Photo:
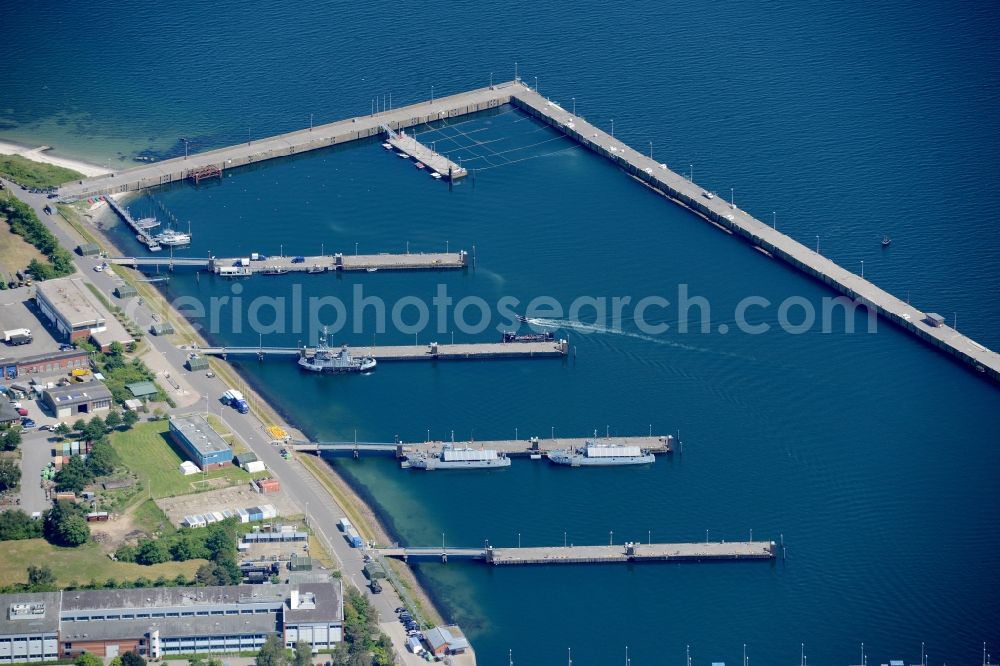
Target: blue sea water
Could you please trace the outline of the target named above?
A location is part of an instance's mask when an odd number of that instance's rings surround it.
[[[331,460],[374,505],[403,543],[457,545],[531,545],[656,539],[663,541],[785,536],[788,559],[770,564],[492,569],[475,564],[421,565],[418,572],[447,615],[467,629],[484,664],[547,664],[564,663],[569,647],[575,664],[603,664],[628,654],[635,664],[682,664],[687,644],[696,663],[739,660],[745,642],[753,663],[791,663],[804,641],[811,663],[855,664],[862,640],[873,659],[916,659],[925,640],[932,662],[979,663],[982,641],[998,641],[997,388],[881,321],[876,334],[846,334],[840,316],[832,333],[747,335],[733,327],[736,304],[746,296],[819,302],[829,291],[652,194],[609,165],[509,109],[472,118],[459,129],[522,162],[490,170],[483,146],[460,153],[478,176],[450,190],[370,142],[228,173],[221,185],[168,187],[154,195],[196,234],[189,255],[267,253],[364,252],[477,248],[475,272],[261,278],[234,284],[178,272],[165,288],[169,296],[288,296],[299,282],[304,297],[351,296],[357,286],[392,303],[411,294],[429,302],[442,283],[453,297],[551,296],[564,305],[581,295],[676,298],[681,284],[710,302],[710,333],[680,333],[676,306],[661,313],[671,331],[650,337],[626,319],[622,334],[561,328],[576,350],[566,361],[389,365],[366,377],[304,377],[283,361],[241,364],[248,377],[298,425],[316,438],[409,439],[532,436],[681,431],[686,453],[643,469],[565,470],[521,460],[499,473],[418,474],[401,471],[389,459]],[[1000,348],[1000,236],[991,227],[1000,205],[994,186],[998,128],[997,12],[991,4],[809,3],[450,4],[444,5],[104,4],[97,8],[50,2],[6,12],[0,136],[125,168],[135,153],[179,154],[187,137],[194,151],[316,123],[368,112],[373,96],[391,93],[394,106],[479,85],[520,75],[543,92],[629,142],[696,180],[767,221],[833,258],[921,307],[941,312],[980,343]],[[229,319],[211,337],[256,345],[257,335]],[[375,321],[368,310],[362,332],[339,331],[336,341],[370,344]],[[413,336],[388,329],[375,342],[406,344]],[[289,330],[271,337],[277,344],[296,344],[305,334]],[[755,321],[777,324],[776,308],[760,311]],[[428,141],[456,135],[456,128],[438,127]],[[448,340],[453,327],[418,339]],[[455,339],[494,339],[493,329]]]

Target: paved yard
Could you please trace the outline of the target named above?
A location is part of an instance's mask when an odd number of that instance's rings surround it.
[[[229,509],[245,508],[267,504],[273,504],[277,510],[279,518],[296,515],[301,516],[304,512],[283,492],[268,494],[260,494],[252,490],[248,484],[211,491],[162,499],[158,499],[156,503],[167,515],[173,523],[179,525],[185,516]]]

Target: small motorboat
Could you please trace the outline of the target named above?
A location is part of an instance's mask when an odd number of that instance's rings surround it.
[[[436,172],[432,172],[430,175],[433,179],[439,180],[442,178],[441,174],[440,174]]]
[[[527,317],[525,315],[515,314],[516,319],[520,322],[525,323],[529,321]]]
[[[887,247],[892,243],[891,238],[886,235],[882,238],[881,244],[883,248]]]
[[[409,159],[410,156],[408,154],[401,152],[397,153],[397,155],[403,159]]]
[[[370,273],[377,272],[379,268],[375,267],[370,267],[365,270]]]
[[[415,163],[415,167],[418,169],[424,169],[425,167],[425,165],[419,161]]]
[[[392,145],[388,143],[381,143],[382,147],[387,150],[392,150]]]

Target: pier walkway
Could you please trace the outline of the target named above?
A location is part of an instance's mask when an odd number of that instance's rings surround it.
[[[159,221],[154,218],[147,218],[135,220],[127,210],[111,197],[104,197],[110,207],[136,234],[139,241],[149,247],[150,251],[158,251],[162,248],[151,234],[151,230],[160,225]]]
[[[1000,381],[1000,355],[965,336],[947,325],[934,325],[928,318],[928,314],[889,293],[718,197],[710,198],[704,189],[636,150],[520,83],[511,93],[511,104],[565,134],[587,148],[618,165],[621,169],[663,196],[743,239],[771,256],[778,258],[843,295],[860,303],[924,341],[996,381]]]
[[[516,88],[513,81],[368,115],[364,115],[210,151],[146,164],[111,174],[67,183],[58,189],[59,200],[68,202],[100,195],[127,193],[183,180],[208,167],[215,167],[224,174],[225,170],[362,139],[376,138],[383,133],[382,125],[397,130],[500,107],[510,101],[510,93]]]
[[[458,252],[428,253],[386,253],[362,255],[347,255],[340,253],[318,256],[271,256],[257,260],[244,258],[116,257],[109,259],[109,263],[135,268],[142,266],[159,267],[187,266],[207,269],[223,276],[278,275],[296,272],[314,273],[359,271],[374,272],[381,270],[392,271],[421,270],[449,270],[466,268],[468,264],[468,253],[463,250]]]
[[[862,304],[913,335],[995,381],[1000,381],[1000,355],[930,316],[931,312],[920,310],[718,197],[710,197],[703,188],[613,137],[606,132],[542,96],[517,80],[369,115],[361,116],[226,148],[148,164],[114,174],[69,183],[59,188],[59,200],[70,201],[98,195],[134,191],[183,179],[193,171],[214,165],[222,170],[379,135],[384,125],[395,130],[491,109],[509,103],[612,162],[647,187],[770,255],[787,263],[839,293]]]
[[[387,136],[389,144],[397,150],[412,157],[434,172],[453,181],[467,176],[467,170],[435,151],[431,148],[420,143],[412,136],[406,134],[404,129],[397,132],[385,125],[381,126]]]
[[[469,360],[541,358],[563,357],[568,354],[569,346],[566,339],[552,342],[522,343],[469,343],[392,346],[348,347],[348,352],[354,357],[369,356],[379,361],[458,360]],[[231,355],[255,355],[260,358],[276,355],[297,356],[304,355],[309,357],[315,354],[315,348],[281,347],[202,347],[190,350],[200,354],[227,357]]]
[[[743,542],[663,543],[651,543],[627,542],[621,545],[589,546],[522,547],[498,548],[488,546],[481,548],[436,547],[428,548],[388,548],[376,549],[380,555],[408,561],[412,558],[432,558],[446,562],[450,559],[466,559],[482,561],[495,566],[524,565],[591,564],[647,562],[765,561],[775,560],[776,544],[770,541],[760,542]]]
[[[365,442],[358,443],[346,442],[315,442],[292,444],[290,448],[303,452],[348,452],[394,454],[400,458],[416,455],[437,456],[446,445],[473,448],[479,450],[495,450],[509,457],[541,456],[550,451],[582,448],[589,442],[604,444],[635,446],[658,455],[673,453],[675,440],[672,436],[653,435],[649,436],[622,436],[583,438],[541,438],[535,437],[513,440],[480,440],[379,443]]]

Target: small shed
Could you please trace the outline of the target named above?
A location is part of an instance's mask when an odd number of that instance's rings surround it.
[[[143,405],[142,401],[135,399],[129,399],[124,401],[124,405],[127,410],[132,411],[138,411],[142,409]]]
[[[17,423],[21,417],[12,403],[5,399],[0,399],[0,424],[8,425]]]
[[[180,473],[185,476],[196,474],[200,472],[200,470],[196,464],[191,461],[186,460],[180,463],[179,468]]]
[[[187,359],[186,364],[188,370],[193,371],[209,370],[209,362],[207,357],[197,355],[193,355]]]
[[[150,332],[154,335],[158,336],[174,334],[175,330],[173,326],[170,322],[159,322],[154,324],[150,328]]]
[[[100,246],[94,243],[83,243],[77,246],[76,251],[80,256],[92,256],[100,254],[101,251]]]
[[[262,461],[257,460],[255,461],[251,461],[246,463],[243,467],[245,471],[251,474],[267,471],[265,465]],[[261,486],[261,492],[270,492],[266,490]]]
[[[945,321],[944,317],[937,313],[930,312],[925,314],[925,322],[934,327],[939,327],[944,325]]]
[[[293,553],[290,560],[288,567],[290,571],[308,571],[312,570],[312,559],[307,556],[300,556]]]
[[[245,467],[248,463],[254,462],[259,460],[256,454],[251,451],[245,451],[234,456],[234,463],[241,467]]]
[[[134,286],[128,283],[124,283],[115,288],[114,293],[115,296],[121,299],[130,298],[138,296],[138,292]]]
[[[143,381],[127,384],[126,383],[126,388],[132,393],[135,398],[143,400],[152,398],[158,391],[156,385],[150,381]]]

